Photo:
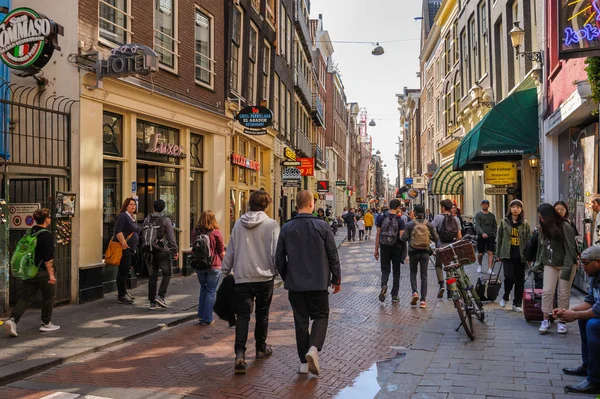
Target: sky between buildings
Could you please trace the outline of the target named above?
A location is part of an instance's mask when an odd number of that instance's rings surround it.
[[[421,17],[422,0],[312,0],[311,5],[311,18],[316,19],[319,14],[323,14],[324,29],[328,31],[335,50],[333,57],[341,72],[348,102],[358,102],[360,106],[367,108],[369,121],[373,118],[377,122],[377,127],[368,127],[368,133],[373,137],[373,150],[380,149],[382,158],[387,165],[384,172],[388,174],[393,184],[397,176],[395,157],[399,131],[399,115],[397,109],[396,94],[402,92],[404,87],[419,88],[419,80],[416,75],[419,70],[419,54],[421,21],[415,21],[415,17]],[[382,42],[395,40],[405,40],[400,42],[388,43],[381,43],[385,50],[385,54],[378,57],[371,55],[372,46],[368,44],[352,44],[336,43],[336,41],[355,41]]]

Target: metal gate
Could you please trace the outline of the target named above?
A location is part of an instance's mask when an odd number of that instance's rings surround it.
[[[0,88],[0,198],[7,202],[7,209],[12,204],[39,203],[42,208],[48,208],[52,217],[52,224],[50,228],[55,238],[55,267],[57,274],[57,303],[70,301],[71,260],[71,241],[58,240],[55,199],[56,192],[70,192],[71,140],[71,107],[76,101],[57,96],[44,97],[44,86],[28,87],[2,82]],[[6,279],[10,268],[9,261],[16,244],[26,230],[10,229],[10,219],[5,223],[0,223],[0,248],[3,252],[0,256],[0,315],[7,312],[7,302],[13,304],[19,299],[22,286],[21,282],[11,277]]]

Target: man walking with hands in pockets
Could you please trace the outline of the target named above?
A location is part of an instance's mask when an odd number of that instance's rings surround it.
[[[328,288],[331,283],[334,295],[341,290],[341,272],[337,249],[333,234],[329,225],[313,215],[314,207],[314,195],[308,191],[300,191],[295,198],[299,214],[283,226],[280,233],[276,253],[276,267],[284,283],[294,315],[298,355],[301,363],[299,373],[304,374],[309,372],[318,376],[320,371],[318,353],[323,347],[327,332],[329,311],[329,295]],[[309,333],[309,320],[313,320],[312,329]]]

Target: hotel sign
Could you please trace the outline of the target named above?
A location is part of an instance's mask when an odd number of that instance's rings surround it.
[[[559,4],[559,27],[558,31],[559,53],[559,59],[579,58],[600,55],[600,0],[558,0]]]
[[[517,183],[517,168],[515,163],[509,162],[492,162],[484,165],[484,183],[492,185],[503,185]]]
[[[153,50],[146,46],[138,44],[125,44],[119,47],[111,49],[111,53],[108,59],[99,59],[96,68],[99,81],[104,77],[117,76],[128,76],[137,74],[142,75],[146,75],[158,70],[158,60],[157,55]]]

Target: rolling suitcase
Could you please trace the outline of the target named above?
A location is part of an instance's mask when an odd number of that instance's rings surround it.
[[[523,298],[523,303],[522,308],[524,317],[527,322],[536,321],[543,321],[542,300],[543,288],[536,288],[542,285],[537,281],[536,281],[534,273],[530,271],[529,273],[532,277],[531,284],[531,288],[525,288]],[[556,307],[556,295],[555,300],[554,307]]]

